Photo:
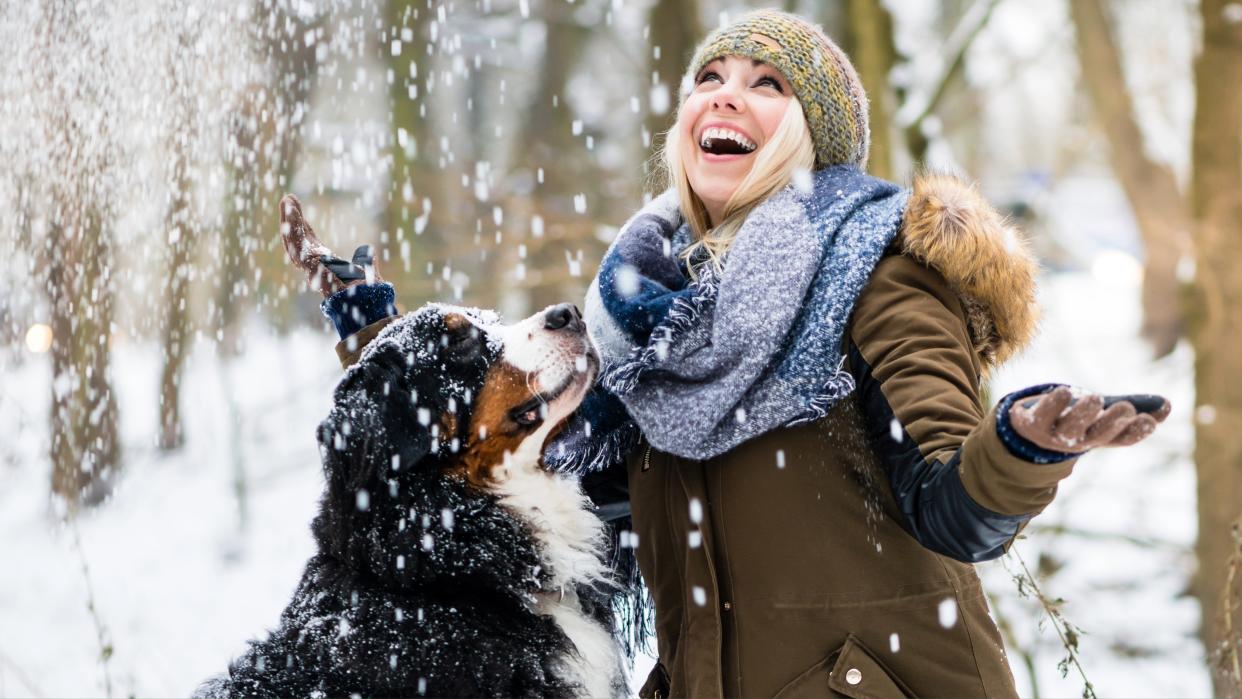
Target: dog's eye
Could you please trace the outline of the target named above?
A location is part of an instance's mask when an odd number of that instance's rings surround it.
[[[517,425],[526,428],[538,425],[546,418],[546,405],[539,398],[534,398],[521,405],[512,411],[511,418]]]

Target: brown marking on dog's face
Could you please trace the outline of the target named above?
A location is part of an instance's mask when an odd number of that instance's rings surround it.
[[[450,439],[457,434],[458,422],[458,413],[446,411],[440,417],[439,422],[441,433]],[[458,411],[462,410],[459,406]]]
[[[471,329],[473,325],[470,320],[460,313],[453,313],[449,312],[443,316],[445,326],[449,333],[453,334],[466,332]]]
[[[476,487],[486,488],[494,482],[494,470],[503,464],[507,453],[515,453],[522,442],[543,424],[543,413],[537,402],[530,408],[537,395],[529,389],[527,375],[503,360],[490,367],[482,388],[473,405],[467,439],[457,462],[451,470]]]
[[[476,397],[466,398],[468,405],[450,405],[448,413],[456,413],[454,422],[444,415],[437,418],[443,436],[460,438],[461,444],[451,441],[446,446],[456,455],[446,472],[459,476],[478,488],[492,488],[506,478],[506,466],[517,462],[527,467],[540,464],[542,448],[550,436],[560,429],[591,386],[600,363],[576,308],[564,304],[548,308],[512,325],[477,325],[470,317],[451,312],[444,315],[443,355],[452,363],[453,358],[474,357],[483,349],[501,350],[490,359]]]

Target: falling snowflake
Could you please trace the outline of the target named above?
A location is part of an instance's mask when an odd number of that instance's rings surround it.
[[[707,599],[706,590],[700,586],[693,586],[692,593],[693,600],[697,606],[701,607],[706,606]]]
[[[938,609],[938,619],[941,626],[946,629],[951,628],[956,624],[958,616],[958,610],[955,598],[944,598],[939,604]]]

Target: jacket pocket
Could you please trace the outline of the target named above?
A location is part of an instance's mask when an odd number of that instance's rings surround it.
[[[657,662],[649,674],[645,682],[638,692],[640,699],[668,699],[670,691],[670,679],[668,674],[662,663]]]
[[[852,634],[842,647],[796,677],[779,691],[773,699],[807,699],[829,697],[846,697],[850,699],[916,699],[915,695],[881,662],[864,647]]]

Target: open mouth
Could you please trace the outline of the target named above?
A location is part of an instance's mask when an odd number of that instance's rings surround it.
[[[584,349],[584,354],[575,359],[575,368],[556,386],[549,390],[543,391],[537,394],[529,401],[533,407],[540,405],[549,405],[576,385],[585,376],[588,383],[598,372],[600,361],[598,354],[593,347],[588,344]]]
[[[699,142],[701,149],[706,153],[716,155],[744,155],[753,152],[758,146],[742,134],[727,128],[712,127],[704,130]]]

